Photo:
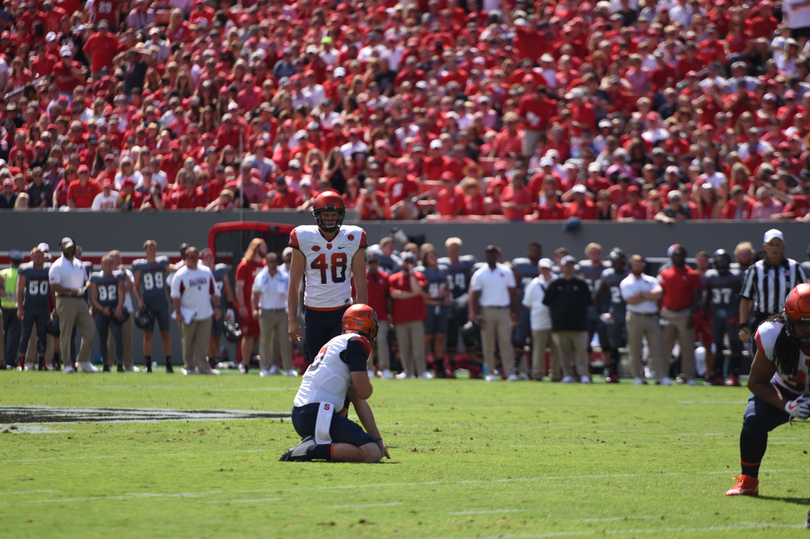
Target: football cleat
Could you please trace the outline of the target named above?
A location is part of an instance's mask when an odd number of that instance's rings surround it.
[[[248,374],[249,372],[249,367],[245,366],[244,364],[240,363],[238,367],[240,374]]]
[[[284,453],[279,460],[282,461],[306,461],[310,460],[308,457],[308,450],[316,445],[315,439],[311,436],[307,436],[296,446]]]
[[[606,383],[619,383],[619,378],[618,374],[611,374],[606,377]]]
[[[111,370],[109,364],[105,363],[106,364],[103,364],[102,372],[111,372]]]
[[[124,369],[123,365],[119,363],[117,366],[116,371],[119,372],[125,372]]]
[[[151,362],[147,362],[144,368],[144,371],[142,372],[148,373],[152,373],[152,367]]]
[[[20,373],[21,372],[25,370],[25,364],[24,360],[20,360],[18,362],[17,369]]]
[[[168,361],[166,361],[166,373],[174,373],[172,364]]]
[[[806,529],[810,529],[810,511],[808,511],[808,513],[804,527]]]
[[[730,374],[729,379],[725,383],[726,386],[735,387],[740,387],[740,382],[738,376],[734,374]]]
[[[706,385],[711,386],[723,386],[724,384],[724,378],[721,376],[716,376],[707,380]]]
[[[758,479],[744,474],[734,477],[739,481],[724,494],[727,496],[754,496],[758,495]]]

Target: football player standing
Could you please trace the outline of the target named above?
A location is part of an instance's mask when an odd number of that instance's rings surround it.
[[[167,291],[167,272],[174,273],[179,267],[171,264],[168,257],[164,256],[157,257],[157,243],[153,240],[147,240],[143,247],[147,257],[135,260],[132,265],[132,269],[134,276],[134,292],[140,309],[150,311],[157,321],[163,343],[166,369],[167,374],[173,372],[171,358],[172,348],[169,323],[170,318]],[[143,349],[145,357],[146,372],[152,372],[152,342],[154,326],[144,329],[144,340]]]
[[[343,314],[352,303],[351,292],[351,279],[354,279],[357,303],[367,304],[368,298],[365,271],[365,248],[367,244],[365,232],[357,226],[342,226],[345,213],[345,204],[341,196],[331,191],[325,191],[316,198],[313,205],[313,214],[317,224],[297,226],[291,234],[289,246],[293,247],[288,295],[288,326],[291,339],[296,342],[301,340],[301,329],[295,315],[298,309],[299,293],[302,279],[306,274],[306,285],[304,298],[305,316],[305,342],[309,363],[313,360],[328,341],[341,333]]]

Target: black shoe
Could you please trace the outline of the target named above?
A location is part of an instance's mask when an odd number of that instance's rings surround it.
[[[152,366],[151,362],[148,362],[145,366],[145,367],[143,372],[148,373],[152,373]]]
[[[46,371],[47,369],[46,365],[44,360],[40,360],[38,364],[38,370],[41,371]]]
[[[167,362],[166,365],[166,373],[174,373],[173,368],[171,364]]]
[[[105,363],[103,366],[102,372],[111,372],[110,365]]]
[[[316,445],[314,438],[313,436],[307,436],[296,446],[284,453],[279,460],[282,461],[305,461],[310,460],[307,455],[309,448]]]
[[[125,372],[124,369],[123,365],[119,363],[117,366],[116,371],[119,372]]]

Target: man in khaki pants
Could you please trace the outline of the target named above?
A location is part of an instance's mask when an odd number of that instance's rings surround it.
[[[64,373],[73,373],[76,369],[67,360],[70,356],[70,344],[74,326],[78,328],[82,338],[76,364],[85,372],[98,372],[97,368],[93,366],[90,360],[92,341],[95,334],[95,325],[87,302],[84,296],[87,283],[87,274],[81,261],[76,256],[76,247],[74,241],[68,237],[64,237],[60,243],[62,256],[53,263],[49,271],[49,283],[52,292],[56,294],[56,311],[59,318],[60,332],[60,347],[66,357]]]
[[[188,247],[185,254],[186,265],[176,272],[171,285],[171,296],[175,311],[175,317],[181,328],[184,367],[182,371],[184,375],[199,374],[220,374],[218,370],[211,369],[206,357],[212,324],[212,315],[219,319],[221,315],[218,295],[213,274],[208,268],[199,264],[199,251],[193,247]]]
[[[292,366],[292,345],[287,328],[288,319],[287,314],[287,297],[289,282],[289,275],[283,267],[279,267],[279,261],[277,253],[271,252],[265,256],[266,265],[255,278],[252,287],[252,307],[255,318],[259,320],[260,338],[260,377],[279,373],[277,355],[273,353],[274,343],[278,344],[282,359],[283,375],[288,376],[298,376],[297,372]]]
[[[481,328],[483,355],[488,371],[486,381],[496,381],[494,354],[496,339],[500,350],[502,366],[507,381],[514,381],[518,379],[514,372],[514,350],[511,340],[512,328],[517,322],[518,302],[515,277],[512,269],[500,263],[501,249],[494,245],[489,245],[485,251],[486,265],[476,270],[472,276],[470,287],[472,291],[470,316],[472,321]]]
[[[667,364],[664,360],[661,332],[658,322],[658,310],[657,301],[661,298],[662,290],[657,281],[652,277],[644,274],[645,261],[640,255],[635,255],[630,258],[630,268],[631,272],[620,284],[621,294],[627,304],[627,314],[626,323],[632,376],[636,385],[642,385],[647,383],[642,374],[641,364],[642,354],[642,338],[646,336],[650,355],[649,362],[656,375],[658,385],[671,385],[671,381],[667,374]]]

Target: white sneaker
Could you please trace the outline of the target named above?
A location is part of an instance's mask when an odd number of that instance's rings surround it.
[[[392,373],[391,373],[390,369],[384,369],[383,372],[382,377],[385,379],[392,379],[393,377]]]
[[[88,361],[89,362],[84,362],[78,363],[78,365],[84,372],[89,373],[94,373],[99,372],[99,369],[92,365],[92,363]]]
[[[187,369],[186,368],[182,368],[181,371],[183,375],[191,375],[195,374],[195,372]]]
[[[370,369],[368,369],[367,372],[369,378],[374,378],[375,376],[375,371]]]
[[[567,376],[565,376],[561,381],[561,383],[573,383],[574,381],[573,377],[569,375]]]
[[[696,380],[695,379],[691,379],[687,381],[687,385],[692,386],[696,386],[697,384]]]
[[[640,377],[635,377],[634,380],[634,384],[637,385],[644,385],[645,383],[644,379],[643,379]]]
[[[672,384],[672,382],[670,378],[669,377],[665,377],[659,381],[658,384],[660,385],[667,386],[671,386]]]
[[[296,377],[298,376],[298,372],[294,369],[290,369],[289,371],[285,371],[283,374],[288,377]]]
[[[428,380],[433,379],[433,375],[430,372],[426,371],[421,374],[420,374],[418,378],[421,379]]]
[[[507,381],[509,382],[513,382],[518,381],[518,376],[514,374],[512,374],[507,377]]]
[[[27,364],[24,366],[24,370],[26,371],[30,371],[37,370],[34,367]]]
[[[498,378],[496,375],[492,374],[488,374],[485,378],[486,381],[489,382],[495,381],[499,379]]]
[[[268,375],[277,375],[281,374],[281,372],[278,366],[274,365],[272,365],[269,370],[268,373]]]
[[[525,381],[529,379],[528,375],[524,372],[521,372],[519,375],[519,379]]]
[[[268,370],[260,370],[260,374],[259,372],[260,377],[264,377],[269,376],[269,374]]]
[[[131,366],[131,367],[124,368],[126,372],[140,372],[140,370],[139,368],[135,366]]]
[[[70,365],[66,365],[63,370],[63,373],[67,374],[75,372],[75,369]]]
[[[409,378],[408,377],[407,373],[403,371],[404,372],[398,373],[399,374],[395,375],[395,379],[401,379],[399,380],[405,379]]]
[[[220,371],[215,369],[211,369],[208,371],[206,371],[201,374],[208,375],[220,375]]]
[[[585,375],[584,374],[581,378],[580,382],[583,383],[590,384],[591,382],[591,380],[589,376]]]

